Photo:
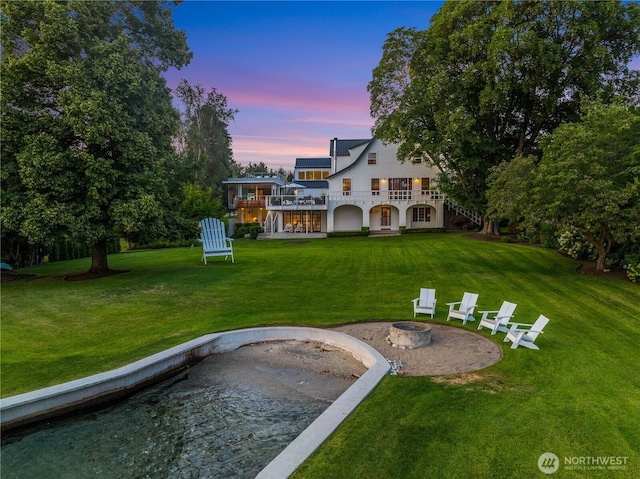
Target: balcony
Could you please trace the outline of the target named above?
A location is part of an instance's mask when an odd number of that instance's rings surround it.
[[[249,195],[245,196],[238,196],[234,197],[234,207],[237,209],[243,208],[248,209],[257,209],[264,208],[267,202],[268,196],[260,196]]]
[[[329,201],[348,204],[360,203],[365,201],[367,202],[383,204],[391,204],[403,202],[417,204],[428,202],[430,203],[444,201],[445,197],[444,194],[437,190],[387,190],[381,191],[377,190],[375,191],[332,191],[328,193],[327,197]]]
[[[284,195],[273,195],[268,197],[267,208],[271,210],[326,210],[326,196],[306,196]]]

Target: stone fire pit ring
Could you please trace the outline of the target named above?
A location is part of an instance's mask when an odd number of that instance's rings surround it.
[[[389,341],[396,346],[406,348],[418,348],[428,345],[431,341],[431,326],[425,323],[406,321],[398,322],[392,324],[389,331]]]

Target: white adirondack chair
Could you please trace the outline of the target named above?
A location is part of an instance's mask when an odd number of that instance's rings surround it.
[[[449,310],[447,321],[453,318],[462,320],[464,325],[468,321],[474,321],[473,313],[476,306],[477,300],[479,295],[474,293],[465,292],[461,301],[459,302],[447,303]]]
[[[480,330],[483,326],[492,329],[491,335],[495,335],[499,331],[507,333],[510,330],[507,324],[512,317],[517,305],[508,301],[504,301],[499,311],[479,311],[482,315],[477,329]],[[490,319],[489,314],[495,314]]]
[[[417,314],[429,314],[433,319],[435,312],[437,300],[435,297],[435,289],[421,288],[420,291],[420,297],[412,300],[414,309],[414,319]]]
[[[206,257],[225,256],[225,261],[229,255],[232,259],[232,263],[235,263],[234,259],[232,243],[233,239],[226,236],[225,227],[224,223],[220,219],[214,218],[207,218],[200,221],[201,230],[200,241],[203,247],[203,254],[202,259],[206,265],[207,263]]]
[[[513,343],[510,349],[516,349],[519,345],[530,349],[540,350],[538,346],[534,344],[539,334],[541,334],[549,319],[543,315],[540,315],[534,324],[510,323],[511,326],[503,342],[511,341]]]

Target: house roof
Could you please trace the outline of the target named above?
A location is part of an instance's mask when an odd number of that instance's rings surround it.
[[[329,188],[328,181],[324,180],[314,180],[308,181],[300,180],[296,180],[296,183],[298,183],[306,188]]]
[[[349,156],[349,149],[362,145],[371,141],[371,139],[342,139],[344,140],[337,139],[337,156]],[[332,158],[334,154],[334,140],[330,140],[330,150],[329,154]]]
[[[295,168],[331,168],[331,158],[296,158],[295,164]]]
[[[253,177],[233,178],[229,178],[221,183],[225,184],[269,184],[279,186],[284,186],[286,182],[279,177],[269,176],[271,177],[266,176],[264,177]]]
[[[357,158],[345,168],[330,175],[328,178],[332,178],[339,174],[341,174],[349,170],[359,163],[361,159],[365,157],[370,147],[374,142],[375,138],[370,140],[365,140],[369,143],[366,146]],[[355,141],[357,140],[352,140]]]

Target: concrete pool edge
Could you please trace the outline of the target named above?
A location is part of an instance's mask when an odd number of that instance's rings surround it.
[[[207,335],[166,350],[117,369],[31,392],[0,399],[0,424],[2,429],[15,427],[59,414],[89,402],[94,402],[117,393],[132,391],[206,356],[236,349],[244,345],[266,341],[287,340],[317,341],[339,348],[350,354],[369,369],[337,399],[270,463],[256,477],[263,478],[287,477],[295,471],[375,387],[389,370],[389,363],[379,352],[369,345],[345,333],[316,328],[279,326],[275,327],[251,328]]]

